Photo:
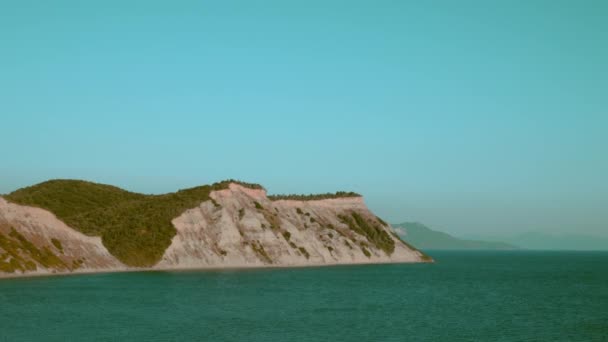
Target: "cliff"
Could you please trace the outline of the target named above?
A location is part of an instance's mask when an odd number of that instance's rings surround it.
[[[370,212],[361,197],[348,193],[315,197],[268,197],[262,186],[228,181],[163,195],[145,195],[130,193],[117,188],[80,181],[52,181],[32,187],[21,189],[0,199],[0,276],[15,275],[155,269],[327,265],[360,263],[423,262],[432,260],[400,239],[391,227]]]

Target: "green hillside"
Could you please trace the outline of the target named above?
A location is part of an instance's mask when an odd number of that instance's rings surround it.
[[[110,252],[128,266],[147,267],[157,264],[176,233],[171,221],[186,210],[197,206],[202,202],[208,200],[211,191],[226,188],[231,181],[252,188],[261,188],[261,185],[239,182],[230,180],[160,195],[147,195],[129,192],[117,187],[78,180],[52,180],[21,189],[3,197],[14,203],[42,208],[51,211],[60,219],[70,226],[90,236],[101,236],[103,243]]]
[[[363,197],[359,194],[354,192],[339,191],[334,193],[313,194],[303,195],[299,194],[277,195],[269,195],[268,198],[273,201],[282,200],[287,200],[308,201],[330,199],[342,198],[353,197]]]
[[[515,249],[518,247],[502,242],[479,241],[473,240],[465,240],[457,238],[443,232],[433,230],[420,223],[409,222],[398,224],[392,224],[393,227],[402,232],[401,236],[417,248],[422,249],[490,249],[496,250],[501,249]]]

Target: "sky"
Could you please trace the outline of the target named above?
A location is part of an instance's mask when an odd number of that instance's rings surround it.
[[[270,193],[310,193],[346,190],[362,193],[370,209],[389,222],[416,221],[456,235],[502,235],[527,231],[572,232],[608,236],[608,1],[316,1],[16,1],[0,0],[0,194],[52,178],[76,178],[111,184],[142,193],[161,193],[231,178],[263,184]]]

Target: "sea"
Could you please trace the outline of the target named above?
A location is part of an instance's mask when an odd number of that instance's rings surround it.
[[[8,279],[0,280],[0,341],[281,341],[608,341],[608,252],[496,251],[427,251],[437,262],[429,264],[388,264],[295,268],[276,268],[240,270],[120,273]]]

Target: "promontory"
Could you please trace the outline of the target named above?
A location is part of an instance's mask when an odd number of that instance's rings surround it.
[[[10,276],[142,270],[310,266],[317,265],[430,262],[430,258],[398,237],[391,226],[370,212],[360,195],[350,192],[315,195],[282,195],[268,196],[265,189],[259,185],[230,180],[159,195],[147,195],[127,191],[113,186],[78,180],[50,180],[0,197],[0,277]]]

